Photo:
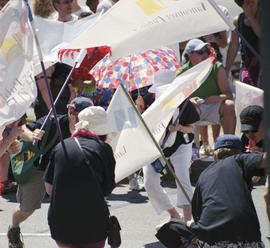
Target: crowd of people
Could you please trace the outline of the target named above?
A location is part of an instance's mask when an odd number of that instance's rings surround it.
[[[263,143],[263,107],[255,105],[246,106],[240,114],[242,138],[235,136],[236,124],[235,95],[232,86],[230,70],[240,47],[241,61],[239,80],[254,87],[261,87],[261,73],[259,59],[245,42],[240,39],[236,32],[225,30],[221,32],[200,37],[179,44],[182,66],[174,72],[164,71],[155,73],[154,85],[170,84],[176,77],[210,57],[213,57],[213,67],[203,84],[177,108],[164,133],[171,133],[172,140],[162,145],[164,155],[170,162],[181,185],[177,184],[177,203],[175,208],[160,182],[161,174],[155,167],[163,158],[143,167],[143,186],[156,213],[167,212],[170,218],[156,227],[158,232],[171,232],[169,223],[184,225],[195,238],[189,243],[195,247],[265,247],[261,240],[260,226],[251,193],[255,180],[263,176],[266,163],[266,155]],[[36,121],[28,122],[26,115],[3,128],[0,144],[0,175],[1,195],[17,190],[17,198],[19,205],[14,211],[7,235],[10,248],[24,248],[19,225],[40,208],[46,192],[50,197],[50,207],[48,213],[48,222],[52,237],[60,248],[101,248],[105,246],[109,225],[109,211],[106,200],[116,186],[115,179],[115,161],[112,148],[106,141],[111,130],[107,118],[106,109],[114,92],[114,89],[95,89],[96,81],[92,75],[88,80],[71,78],[55,106],[57,116],[51,116],[46,125],[52,125],[46,132],[40,129],[51,107],[49,95],[45,85],[44,75],[40,73],[35,78],[38,90],[38,95],[34,105]],[[85,6],[80,6],[76,0],[33,0],[33,15],[61,22],[74,22],[87,16],[108,11],[117,1],[113,0],[86,0]],[[58,137],[48,151],[33,162],[36,169],[27,182],[17,184],[10,180],[10,155],[21,152],[20,139],[24,142],[41,142],[45,134],[52,141],[57,129],[56,117],[60,127],[64,142]],[[259,19],[259,0],[234,0],[243,9],[243,13],[234,18],[234,24],[258,54],[261,33]],[[195,126],[200,127],[201,142],[200,155],[214,155],[215,162],[208,167],[200,176],[194,192],[190,180],[190,170]],[[56,98],[71,69],[68,65],[57,63],[46,70],[53,99]],[[145,87],[130,93],[141,114],[152,104],[157,96],[154,88]],[[267,215],[270,221],[270,210],[267,184],[264,196]],[[213,147],[210,146],[207,124],[213,126]],[[104,102],[97,101],[94,96],[97,92],[103,94]],[[223,6],[219,6],[228,18],[228,11]],[[4,7],[8,0],[0,2],[0,8]],[[168,244],[166,237],[160,241]],[[132,189],[143,189],[135,185]],[[136,180],[135,173],[130,179]],[[75,198],[70,201],[70,193]],[[220,127],[224,134],[220,136]],[[181,208],[183,213],[179,212],[177,208]]]

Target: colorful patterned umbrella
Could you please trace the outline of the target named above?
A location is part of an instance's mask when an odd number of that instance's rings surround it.
[[[116,88],[122,83],[126,89],[130,92],[141,87],[152,85],[154,80],[154,72],[162,69],[175,70],[180,67],[176,56],[173,50],[165,47],[159,49],[149,50],[149,51],[132,56],[123,57],[115,61],[111,60],[109,55],[106,56],[94,66],[90,72],[94,77],[97,82],[97,87],[102,88]]]

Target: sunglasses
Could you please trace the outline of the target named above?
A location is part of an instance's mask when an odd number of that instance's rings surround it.
[[[191,53],[195,53],[199,55],[203,55],[204,53],[208,53],[209,55],[209,50],[208,49],[204,49],[202,50],[194,51]]]
[[[253,133],[257,132],[257,130],[252,130],[254,131],[247,130],[249,131],[243,131],[244,134]]]

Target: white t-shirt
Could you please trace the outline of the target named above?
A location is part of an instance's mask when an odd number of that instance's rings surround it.
[[[73,14],[72,15],[72,19],[69,21],[67,22],[72,22],[78,20],[78,16]],[[53,13],[52,20],[58,21],[58,16],[59,16],[57,11],[54,15]]]

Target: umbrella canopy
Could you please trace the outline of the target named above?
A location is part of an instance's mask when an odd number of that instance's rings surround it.
[[[121,84],[130,92],[141,87],[152,85],[154,80],[154,72],[162,69],[175,70],[180,67],[178,60],[173,50],[165,47],[162,48],[151,50],[136,55],[124,57],[114,61],[111,60],[109,55],[106,56],[94,66],[90,72],[94,77],[97,83],[97,87],[102,88],[117,88]]]
[[[78,79],[83,80],[89,80],[91,79],[91,75],[89,75],[89,71],[96,63],[102,59],[105,55],[110,53],[110,47],[106,46],[99,46],[101,47],[97,47],[87,48],[86,50],[87,54],[82,61],[79,67],[75,69],[72,75],[71,79],[74,80]],[[60,62],[73,66],[78,55],[81,49],[63,49],[59,50],[58,55]]]

